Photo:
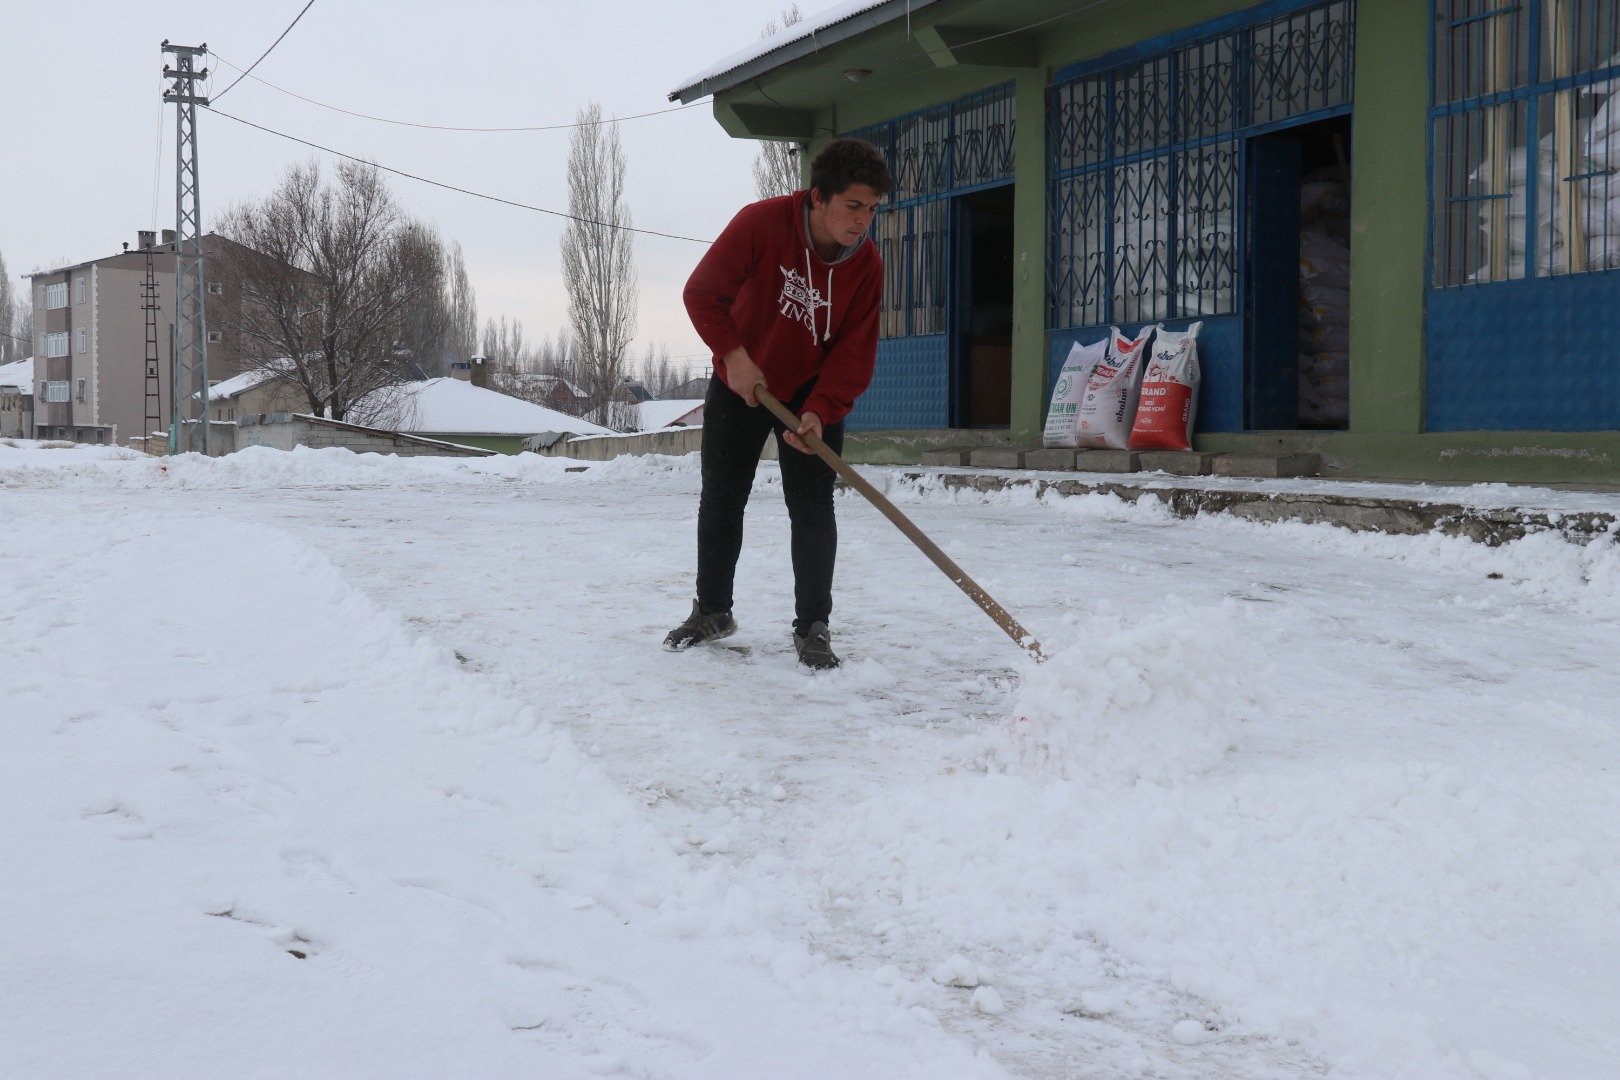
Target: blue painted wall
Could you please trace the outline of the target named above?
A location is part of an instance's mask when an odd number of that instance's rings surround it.
[[[858,400],[846,423],[846,429],[852,431],[892,429],[944,428],[949,426],[950,374],[948,334],[879,340],[874,376],[869,388]]]
[[[1431,431],[1500,430],[1592,431],[1620,429],[1620,272],[1573,275],[1556,279],[1507,282],[1430,291],[1427,306],[1427,429]]]

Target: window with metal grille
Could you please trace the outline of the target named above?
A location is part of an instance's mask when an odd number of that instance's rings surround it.
[[[1005,182],[1012,177],[1015,130],[1013,88],[1010,84],[966,96],[962,99],[848,133],[873,143],[883,152],[896,185],[879,210],[872,230],[886,269],[880,335],[885,338],[944,334],[948,328],[950,228],[950,198],[956,194]]]
[[[1432,119],[1433,193],[1433,285],[1447,287],[1620,268],[1620,5],[1614,0],[1434,0]]]
[[[1348,111],[1353,91],[1354,0],[1335,0],[1262,22],[1217,33],[1171,35],[1162,51],[1115,62],[1104,59],[1060,74],[1048,95],[1050,250],[1048,328],[1060,329],[1237,312],[1241,258],[1241,184],[1243,138]]]

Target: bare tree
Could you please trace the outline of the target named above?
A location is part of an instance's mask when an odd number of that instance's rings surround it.
[[[667,343],[649,344],[642,365],[642,381],[653,398],[662,398],[667,392],[690,380],[690,366],[684,362],[677,363],[671,359]]]
[[[479,335],[477,298],[466,269],[463,252],[459,241],[452,241],[448,254],[446,307],[447,313],[446,351],[453,358],[460,361],[468,360],[479,351]]]
[[[632,248],[631,214],[624,201],[625,159],[616,123],[603,123],[600,105],[593,102],[578,112],[571,136],[568,174],[570,219],[561,242],[563,274],[569,302],[569,322],[581,354],[589,412],[603,411],[620,392],[627,352],[636,328],[638,291]]]
[[[789,194],[799,189],[801,182],[800,156],[803,148],[796,142],[762,141],[753,164],[753,173],[757,197],[762,199]],[[767,22],[760,36],[767,39],[782,30],[801,21],[803,16],[796,2],[781,13],[781,23],[774,19]]]
[[[499,367],[506,370],[523,370],[532,366],[533,350],[526,344],[524,327],[520,319],[509,320],[504,314],[498,321],[493,318],[487,319],[484,330],[481,351],[487,362],[492,361]]]
[[[341,162],[332,181],[324,182],[317,162],[291,166],[269,197],[232,208],[219,223],[219,233],[236,243],[216,269],[238,301],[231,326],[241,343],[244,365],[304,395],[313,413],[351,422],[385,421],[390,395],[378,392],[419,377],[418,358],[436,356],[446,334],[443,321],[446,263],[443,245],[433,230],[406,217],[374,166]]]
[[[11,334],[16,351],[15,358],[24,358],[34,355],[34,311],[31,293],[27,290],[22,290],[15,300]]]
[[[32,354],[31,339],[19,340],[21,336],[16,326],[17,314],[17,297],[3,255],[0,255],[0,363],[8,363]]]
[[[13,334],[21,348],[20,356],[33,356],[35,331],[33,302],[30,292],[26,290],[18,295],[16,302],[16,314],[13,321]]]

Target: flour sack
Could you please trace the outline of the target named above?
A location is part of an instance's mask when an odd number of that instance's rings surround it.
[[[1129,448],[1133,450],[1190,450],[1200,377],[1196,340],[1202,321],[1193,323],[1185,332],[1159,330],[1149,353],[1134,422],[1129,439]]]
[[[1097,363],[1105,359],[1108,349],[1109,339],[1105,338],[1090,344],[1074,343],[1066,358],[1053,391],[1044,433],[1044,446],[1051,448],[1076,448],[1079,432],[1079,410],[1092,372]]]
[[[1116,328],[1110,328],[1108,355],[1095,365],[1087,382],[1078,413],[1077,446],[1085,448],[1127,449],[1136,410],[1145,355],[1154,327],[1144,327],[1136,339],[1127,338]]]

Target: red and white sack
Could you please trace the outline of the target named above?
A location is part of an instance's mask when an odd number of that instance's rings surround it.
[[[1078,412],[1077,446],[1083,448],[1127,449],[1135,415],[1147,346],[1155,328],[1144,327],[1136,339],[1125,338],[1115,327],[1110,330],[1108,355],[1092,369]]]
[[[1107,357],[1109,339],[1105,338],[1089,344],[1075,343],[1066,358],[1053,391],[1045,426],[1043,443],[1048,448],[1076,448],[1079,431],[1079,410],[1092,370]]]
[[[1196,339],[1202,325],[1200,321],[1192,323],[1185,332],[1159,330],[1150,351],[1140,391],[1139,403],[1129,440],[1131,450],[1190,450],[1200,378]]]

